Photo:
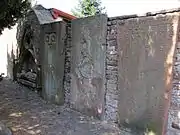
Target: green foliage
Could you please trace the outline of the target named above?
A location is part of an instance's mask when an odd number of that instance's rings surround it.
[[[77,7],[73,10],[72,11],[73,15],[79,17],[83,17],[95,15],[105,13],[104,11],[105,9],[106,8],[101,6],[101,1],[99,0],[79,0],[79,2],[78,7]]]
[[[30,9],[31,5],[29,1],[30,0],[0,0],[0,35],[5,28],[10,28],[16,24],[19,18],[21,18],[26,14],[29,9]]]

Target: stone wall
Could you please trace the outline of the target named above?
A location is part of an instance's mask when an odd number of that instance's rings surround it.
[[[70,104],[70,93],[71,77],[70,73],[71,67],[71,52],[72,48],[71,41],[71,22],[67,21],[66,26],[66,33],[65,46],[65,50],[64,48],[65,54],[65,62],[64,67],[65,65],[64,70],[64,82],[63,80],[64,86],[65,97],[65,101],[69,106]]]
[[[64,45],[63,52],[65,54],[64,59],[64,63],[62,62],[61,66],[64,65],[63,82],[63,90],[65,97],[65,102],[74,108],[89,115],[101,117],[105,115],[105,120],[108,120],[118,122],[123,125],[126,124],[134,126],[135,125],[148,127],[147,121],[150,121],[151,125],[155,125],[158,123],[160,131],[163,128],[162,121],[166,119],[164,114],[166,112],[169,100],[170,83],[166,85],[166,81],[171,78],[171,71],[173,59],[172,58],[176,38],[175,33],[176,35],[178,15],[174,10],[171,14],[166,12],[154,14],[149,13],[145,16],[138,17],[137,15],[108,18],[104,16],[97,16],[78,19],[71,21],[65,21],[66,28],[66,36],[62,37]],[[178,87],[179,71],[179,47],[177,50],[177,57],[174,70],[175,72],[174,76],[176,80],[174,82],[174,88]],[[30,20],[28,21],[33,24],[32,28],[35,30],[35,34],[39,34],[40,30],[39,29],[40,25],[35,23],[36,20]],[[38,51],[39,36],[31,42],[36,45],[33,50]],[[41,64],[39,56],[35,56],[38,61],[36,62]],[[166,95],[168,100],[166,100],[162,97]],[[169,52],[171,48],[173,52]],[[37,51],[33,54],[38,54]],[[159,118],[159,115],[164,115]]]
[[[121,23],[118,21],[124,22],[121,20],[127,20],[125,19],[137,17],[136,15],[128,15],[130,16],[126,16],[114,17],[108,18],[107,27],[107,42],[106,61],[106,92],[105,103],[106,101],[105,110],[105,119],[108,120],[116,122],[118,121],[118,100],[119,91],[117,85],[118,87],[118,50],[117,39],[117,35],[118,23]]]
[[[32,38],[30,40],[30,44],[26,47],[29,48],[33,50],[32,55],[33,53],[36,60],[37,60],[37,64],[40,65],[40,49],[39,51],[40,47],[40,24],[36,15],[34,12],[35,11],[30,11],[26,17],[25,18],[25,19],[20,20],[18,24],[17,31],[17,40],[19,48],[23,43],[22,43],[24,39],[24,37],[23,37],[25,33],[24,33],[28,26],[29,26],[33,33],[32,34]]]
[[[168,121],[167,132],[166,134],[169,135],[174,134],[178,134],[179,132],[178,126],[177,126],[179,123],[179,117],[180,101],[179,93],[180,91],[180,21],[179,19],[178,28],[178,32],[177,36],[178,40],[177,39],[176,49],[174,57],[173,75],[173,84],[171,97],[171,101],[169,111]]]
[[[16,34],[18,47],[17,50],[17,57],[14,66],[14,80],[17,80],[18,82],[31,87],[36,88],[41,88],[41,74],[40,67],[41,69],[40,46],[40,24],[36,15],[32,9],[26,16],[25,18],[20,20],[18,24],[17,31],[17,36]]]
[[[118,91],[117,86],[118,80],[117,63],[118,65],[117,60],[117,40],[117,21],[118,20],[109,18],[108,20],[107,27],[107,43],[106,60],[106,92],[105,103],[106,101],[105,110],[105,119],[117,122],[118,103]]]
[[[133,128],[133,123],[138,127],[146,126],[153,129],[160,133],[163,129],[166,125],[167,119],[167,110],[169,105],[171,93],[171,80],[172,72],[170,72],[172,69],[174,50],[176,44],[177,34],[177,26],[179,17],[179,13],[175,11],[168,12],[164,11],[162,12],[152,13],[148,13],[147,16],[142,16],[138,17],[137,15],[116,17],[108,18],[107,37],[106,67],[106,97],[105,114],[106,120],[109,120],[117,122],[121,124],[126,123],[125,125],[132,126]],[[178,58],[179,54],[179,50],[177,45],[175,68],[174,66],[174,75],[175,79],[173,82],[173,90],[172,101],[177,103],[177,93],[175,97],[173,93],[176,93],[179,86],[178,76],[180,71]],[[174,112],[170,109],[170,116],[171,120],[169,120],[171,125],[173,120],[177,119],[177,107],[175,107]],[[138,71],[141,75],[145,77],[141,82],[137,83],[138,81],[133,82],[133,77],[135,77],[134,80],[137,80],[135,71]],[[162,94],[167,95],[167,100],[162,98]],[[146,73],[142,73],[142,67],[148,72]],[[168,84],[164,83],[169,79],[170,82]],[[153,91],[149,89],[152,84]],[[153,125],[157,125],[160,127],[158,129]],[[148,100],[148,105],[143,103]],[[162,99],[162,102],[157,100],[154,99]],[[136,65],[141,66],[142,63],[141,67],[136,68]],[[171,116],[176,114],[176,118]],[[132,53],[132,61],[131,58],[130,53]],[[144,56],[135,56],[142,54]],[[159,69],[163,71],[162,75]],[[145,121],[146,121],[152,124],[147,124]],[[155,85],[159,82],[159,86]],[[150,99],[145,95],[149,95]],[[140,107],[136,109],[136,105]],[[153,62],[153,59],[158,60]],[[137,57],[139,60],[135,61]],[[141,94],[146,93],[144,96]],[[156,79],[160,77],[162,79]],[[121,54],[124,52],[126,54]],[[136,64],[140,62],[141,64]],[[142,113],[145,111],[144,115]],[[131,103],[133,104],[131,107]],[[144,107],[144,111],[142,110]],[[162,117],[158,116],[162,115]],[[126,120],[126,116],[128,117]],[[152,58],[149,57],[156,57]]]

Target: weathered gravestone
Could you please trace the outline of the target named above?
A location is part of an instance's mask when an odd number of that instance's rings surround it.
[[[66,26],[65,22],[54,22],[56,23],[46,24],[42,25],[41,29],[42,41],[41,49],[42,69],[42,95],[45,99],[54,103],[61,104],[65,103],[64,102],[63,80],[64,74],[64,61],[65,57],[64,50],[64,44],[65,30]]]
[[[167,16],[146,17],[133,19],[123,20],[123,23],[120,22],[118,26],[118,35],[117,37],[119,58],[118,61],[118,76],[119,82],[118,86],[119,90],[119,124],[135,128],[139,128],[152,130],[159,135],[165,133],[162,133],[166,127],[167,118],[169,102],[171,93],[171,77],[172,75],[173,57],[175,49],[177,32],[178,21],[179,15],[165,15]]]
[[[102,117],[104,112],[104,108],[105,80],[105,64],[106,42],[107,21],[107,17],[105,15],[100,15],[98,16],[90,17],[79,19],[73,20],[72,23],[72,59],[71,73],[72,77],[71,84],[71,104],[74,106],[72,107],[91,116],[100,117]]]

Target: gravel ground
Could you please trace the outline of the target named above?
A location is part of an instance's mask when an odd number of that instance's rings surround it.
[[[59,106],[52,104],[48,103],[41,98],[38,94],[31,90],[27,88],[8,80],[3,80],[0,84],[0,121],[4,123],[13,130],[14,135],[141,135],[144,133],[135,133],[130,130],[126,129],[119,129],[117,125],[113,123],[108,123],[105,121],[99,121],[84,115],[69,108],[65,106]],[[180,130],[171,127],[173,121],[180,124],[178,117],[178,113],[180,112],[180,81],[174,80],[173,85],[171,104],[169,111],[168,124],[167,131],[166,135],[180,135]]]
[[[3,80],[0,84],[0,121],[4,123],[12,130],[14,135],[143,135],[143,133],[135,133],[130,130],[126,129],[119,129],[117,125],[113,123],[108,123],[105,121],[99,121],[84,115],[69,108],[65,106],[59,106],[52,104],[48,103],[41,98],[37,93],[25,87],[11,81],[7,80]],[[167,131],[166,135],[180,135],[180,130],[171,127],[173,121],[180,124],[178,117],[178,113],[180,112],[180,81],[174,80],[173,85],[171,104],[169,111],[168,124]]]
[[[104,121],[99,121],[89,117],[83,115],[65,106],[57,106],[46,102],[36,93],[32,91],[27,88],[13,82],[7,80],[3,80],[0,84],[0,121],[4,123],[12,129],[14,135],[136,135],[136,133],[133,133],[128,130],[124,130],[126,129],[120,130],[116,125],[112,123],[108,123]],[[137,135],[141,135],[139,132]]]

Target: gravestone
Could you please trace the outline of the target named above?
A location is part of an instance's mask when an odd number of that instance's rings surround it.
[[[72,78],[71,83],[71,103],[73,107],[74,108],[79,111],[91,116],[94,116],[100,118],[103,116],[104,110],[105,78],[105,64],[106,42],[107,20],[107,16],[103,15],[100,15],[96,16],[79,19],[73,20],[72,23],[72,53],[71,74]]]
[[[54,103],[61,104],[65,103],[64,102],[63,80],[64,72],[64,61],[65,57],[64,50],[64,44],[65,30],[66,26],[65,22],[54,22],[56,23],[46,24],[42,25],[41,28],[42,33],[41,34],[42,41],[43,43],[41,47],[42,48],[41,52],[42,66],[42,95],[45,99]]]
[[[172,75],[173,57],[175,49],[176,44],[177,28],[178,20],[179,16],[175,15],[165,15],[167,16],[146,17],[133,19],[123,20],[123,23],[119,22],[117,30],[118,30],[117,43],[118,41],[118,52],[119,56],[118,61],[118,76],[119,102],[118,106],[119,110],[119,124],[127,126],[134,128],[139,128],[152,130],[159,135],[163,133],[167,123],[168,110],[171,92],[172,80]]]

